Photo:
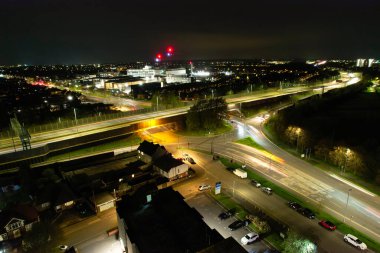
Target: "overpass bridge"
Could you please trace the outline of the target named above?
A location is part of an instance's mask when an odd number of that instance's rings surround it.
[[[0,140],[0,169],[6,167],[14,161],[21,161],[35,155],[35,150],[38,149],[43,153],[47,153],[53,151],[47,146],[53,143],[66,143],[67,148],[80,145],[79,140],[86,137],[86,141],[92,142],[98,140],[98,134],[115,132],[119,131],[130,132],[132,126],[139,128],[133,128],[135,132],[140,128],[147,128],[162,123],[159,121],[169,122],[167,119],[186,114],[190,106],[186,106],[178,108],[159,111],[153,111],[119,118],[111,119],[80,125],[73,125],[70,127],[31,134],[32,146],[32,150],[22,151],[22,144],[13,138],[4,138]],[[258,92],[248,93],[245,95],[226,97],[226,101],[229,105],[233,106],[238,104],[251,102],[261,100],[307,92],[313,92],[310,94],[320,94],[331,89],[346,87],[347,83],[340,83],[332,82],[323,85],[306,87],[308,86],[283,89],[270,89]],[[65,149],[61,145],[60,149]]]

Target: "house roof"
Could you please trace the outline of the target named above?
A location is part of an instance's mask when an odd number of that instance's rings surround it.
[[[140,151],[147,155],[152,156],[155,154],[158,149],[165,150],[167,152],[165,148],[166,147],[161,146],[158,144],[154,144],[153,142],[149,142],[145,140],[141,143],[140,144],[138,148],[138,151]]]
[[[25,204],[18,204],[13,207],[12,210],[25,220],[29,222],[38,220],[39,215],[38,212],[34,206]]]
[[[197,252],[199,253],[222,253],[226,252],[231,253],[245,253],[247,252],[235,239],[230,236],[230,237],[219,242],[207,248],[200,251]]]
[[[176,159],[170,154],[168,155],[166,155],[159,158],[154,162],[154,165],[166,172],[169,172],[171,169],[181,165],[184,164],[181,160],[177,159]]]
[[[171,188],[167,188],[153,192],[140,192],[141,188],[134,195],[126,197],[118,204],[117,211],[120,218],[124,219],[126,225],[125,229],[131,242],[136,245],[140,253],[158,253],[163,252],[167,253],[188,252],[196,252],[224,239],[217,231],[210,229],[196,210],[187,205],[182,196]],[[150,193],[153,199],[150,203],[146,203],[146,195]]]
[[[16,205],[9,209],[0,212],[0,234],[6,233],[5,226],[13,219],[17,219],[24,220],[27,224],[31,222],[37,221],[39,217],[37,211],[33,206],[25,204],[18,204],[20,205]]]
[[[61,183],[57,183],[54,188],[54,195],[56,198],[54,202],[56,206],[59,205],[72,201],[76,199],[76,197],[72,190],[66,185],[68,184]]]

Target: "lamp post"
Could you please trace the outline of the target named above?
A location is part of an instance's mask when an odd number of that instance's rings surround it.
[[[345,207],[345,208],[344,223],[346,221],[347,211],[347,209],[349,201],[350,193],[352,190],[352,188],[348,189],[347,195],[347,199]]]
[[[346,170],[346,169],[349,156],[351,152],[352,151],[348,148],[347,147],[345,154],[345,161],[343,171],[344,174]]]
[[[297,128],[296,132],[297,136],[296,148],[296,152],[298,152],[299,138],[301,130],[300,128]]]

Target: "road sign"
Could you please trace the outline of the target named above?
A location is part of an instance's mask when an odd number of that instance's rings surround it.
[[[220,194],[221,190],[221,182],[216,182],[215,187],[215,192],[216,196],[218,194]]]

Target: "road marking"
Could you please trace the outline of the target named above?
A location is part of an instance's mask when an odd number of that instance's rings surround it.
[[[88,222],[88,225],[94,224],[101,221],[100,219],[98,219]]]

